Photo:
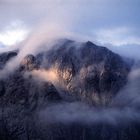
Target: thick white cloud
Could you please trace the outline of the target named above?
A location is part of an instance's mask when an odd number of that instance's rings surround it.
[[[7,46],[12,45],[13,45],[20,42],[24,40],[27,35],[29,31],[22,23],[23,22],[17,21],[16,21],[12,23],[8,26],[3,29],[4,30],[0,32],[0,42],[4,43],[2,44]]]

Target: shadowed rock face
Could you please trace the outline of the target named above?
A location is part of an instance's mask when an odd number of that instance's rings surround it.
[[[3,89],[5,93],[4,94],[2,98],[1,96],[1,104],[2,102],[4,106],[9,106],[14,104],[15,105],[22,105],[26,108],[37,109],[35,108],[39,107],[44,104],[44,105],[49,103],[47,102],[51,102],[58,101],[61,99],[58,92],[57,91],[54,86],[50,83],[46,82],[42,82],[38,84],[37,85],[35,81],[33,81],[32,77],[24,78],[22,74],[17,72],[17,73],[9,77],[5,83],[4,88],[6,89]]]
[[[26,71],[31,71],[38,68],[38,64],[36,59],[35,56],[34,56],[30,54],[28,55],[24,58],[20,64],[20,69]]]
[[[2,53],[0,55],[0,69],[3,69],[4,66],[7,62],[8,61],[12,58],[16,56],[17,56],[17,51],[12,51],[14,52],[10,51],[12,52],[8,52]]]
[[[64,102],[80,101],[96,106],[104,106],[109,105],[112,99],[126,83],[128,74],[131,68],[123,59],[123,58],[104,47],[97,46],[91,42],[79,43],[69,40],[62,40],[47,51],[41,52],[35,56],[28,54],[22,61],[17,69],[7,77],[4,79],[0,79],[0,127],[0,140],[37,140],[37,139],[44,140],[52,140],[50,139],[59,140],[73,139],[78,140],[102,139],[115,140],[120,139],[124,140],[124,137],[119,133],[129,134],[131,126],[125,125],[118,127],[114,127],[111,125],[99,123],[91,124],[73,122],[73,123],[52,122],[42,123],[38,116],[38,111],[39,111],[52,105]],[[41,81],[32,76],[31,73],[35,70],[49,70],[54,69],[58,79],[57,83],[52,83],[49,81]],[[0,69],[3,69],[7,62],[18,54],[18,52],[9,52],[7,53],[0,54]],[[139,130],[140,129],[135,123],[132,128]],[[133,133],[136,138],[137,134]],[[107,131],[111,132],[112,134],[108,133]]]

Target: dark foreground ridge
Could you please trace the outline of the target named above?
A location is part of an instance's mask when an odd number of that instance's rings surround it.
[[[86,119],[78,120],[74,118],[69,119],[72,121],[65,121],[70,118],[63,118],[67,114],[68,109],[65,111],[65,104],[69,108],[68,105],[76,102],[86,104],[91,106],[91,110],[94,109],[111,107],[112,100],[125,85],[127,82],[128,75],[131,69],[131,67],[123,58],[104,47],[98,46],[89,41],[85,43],[79,43],[69,40],[61,40],[49,50],[42,52],[40,52],[36,55],[29,54],[22,60],[20,64],[15,70],[15,71],[0,79],[0,140],[91,140],[136,140],[140,139],[139,133],[140,131],[140,126],[138,122],[132,121],[134,122],[129,121],[126,123],[121,123],[116,125],[103,121],[92,121],[88,124],[87,120],[93,116],[87,116]],[[0,69],[4,71],[5,65],[18,55],[18,51],[13,51],[0,54]],[[35,71],[42,72],[51,70],[55,73],[56,81],[51,81],[50,78],[45,77],[45,80],[38,79],[31,74]],[[81,114],[78,111],[74,113],[79,119]],[[59,112],[64,113],[63,117],[59,117]],[[64,112],[61,111],[61,107],[56,106],[62,105]],[[39,113],[44,112],[46,113]]]

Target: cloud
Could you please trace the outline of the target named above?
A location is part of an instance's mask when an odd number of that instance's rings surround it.
[[[138,65],[137,66],[137,62],[132,69],[128,77],[128,82],[125,86],[117,95],[113,100],[112,102],[114,106],[115,105],[117,107],[130,107],[135,109],[139,108],[140,104],[140,90],[139,86],[140,82],[140,69]]]
[[[113,27],[126,26],[139,27],[139,25],[140,19],[136,16],[135,15],[140,12],[139,11],[139,7],[138,6],[140,2],[137,0],[123,0],[125,1],[117,0],[113,0],[115,1],[109,0],[70,0],[72,1],[66,0],[27,0],[23,1],[19,0],[1,0],[0,9],[0,14],[1,20],[0,27],[1,29],[17,19],[22,21],[30,27],[35,26],[41,21],[45,19],[53,22],[60,25],[62,24],[66,26],[70,29],[76,32],[79,32],[84,34],[88,34],[92,33],[89,31],[104,28],[109,28]]]
[[[6,46],[14,45],[24,40],[27,35],[29,31],[25,26],[20,23],[20,21],[16,21],[12,23],[10,24],[12,25],[10,25],[4,29],[3,28],[3,32],[0,33],[0,42],[1,42]]]
[[[59,80],[57,73],[57,70],[54,68],[52,68],[48,70],[41,69],[43,70],[39,69],[41,70],[33,70],[31,73],[32,76],[36,79],[43,81],[45,81],[53,83],[55,86],[56,82],[57,84]]]
[[[108,47],[112,51],[117,53],[124,57],[135,59],[137,60],[140,59],[139,53],[140,51],[140,37],[137,33],[137,30],[135,28],[127,27],[112,27],[114,28],[102,29],[104,28],[97,30],[92,34],[97,43],[97,44]]]
[[[118,28],[107,29],[103,29],[96,32],[95,37],[99,43],[100,42],[102,44],[110,44],[114,46],[130,45],[134,44],[136,45],[140,45],[140,37],[136,35],[136,34],[133,29],[125,27],[119,27],[121,28],[116,27]]]
[[[139,122],[139,119],[140,113],[135,110],[131,108],[122,108],[121,110],[118,108],[97,108],[91,107],[83,103],[78,102],[74,102],[72,103],[66,103],[54,104],[54,105],[41,110],[38,112],[39,116],[39,121],[45,123],[60,122],[69,124],[74,122],[82,124],[88,124],[92,125],[96,123],[107,123],[116,126],[121,126],[126,123],[127,125],[129,121],[130,122],[135,122],[133,121]]]
[[[15,48],[19,50],[19,51],[18,55],[6,63],[6,64],[3,70],[0,71],[1,77],[3,77],[8,74],[12,72],[19,66],[21,62],[24,58],[26,55],[31,54],[35,55],[39,53],[40,52],[46,51],[50,49],[58,40],[59,39],[63,38],[67,38],[71,39],[73,36],[74,35],[69,32],[65,31],[65,26],[63,26],[63,28],[56,24],[50,22],[46,22],[41,23],[36,29],[31,32],[23,42],[12,47],[8,47],[2,48],[0,50],[1,52],[10,50]]]

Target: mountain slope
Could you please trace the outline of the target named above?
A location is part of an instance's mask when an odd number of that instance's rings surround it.
[[[87,139],[111,139],[115,140],[115,135],[121,139],[125,138],[119,133],[130,134],[129,128],[131,128],[128,123],[127,125],[123,124],[118,127],[113,127],[112,124],[104,123],[101,121],[96,122],[92,121],[89,126],[88,120],[95,117],[93,113],[89,113],[88,109],[82,105],[79,105],[79,102],[83,104],[84,103],[91,105],[91,110],[100,107],[105,107],[110,105],[113,99],[121,88],[127,83],[127,78],[130,71],[131,67],[123,58],[104,47],[98,46],[90,42],[80,43],[70,40],[65,40],[61,40],[53,46],[35,55],[29,54],[23,58],[23,59],[13,72],[0,79],[0,112],[1,110],[0,119],[0,136],[2,140],[8,139],[12,140],[31,139],[40,139],[42,140],[47,138],[48,140],[55,139],[74,139],[78,140]],[[13,51],[0,54],[0,65],[1,70],[5,70],[5,65],[18,55],[19,51]],[[87,111],[87,118],[81,121],[77,121],[77,116],[79,118],[85,114]],[[78,110],[75,105],[72,105],[75,101],[78,102]],[[40,119],[40,113],[43,109],[44,115]],[[134,137],[138,137],[137,134],[134,133]],[[132,128],[136,129],[135,123]],[[107,131],[114,133],[110,135]],[[96,132],[98,129],[101,133]],[[66,116],[70,113],[70,117]],[[79,110],[82,110],[80,114]]]

